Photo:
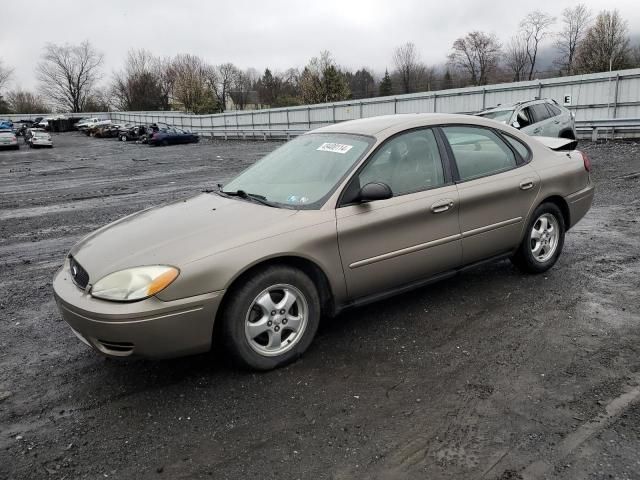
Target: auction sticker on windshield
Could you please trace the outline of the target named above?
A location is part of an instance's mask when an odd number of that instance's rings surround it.
[[[324,143],[315,150],[344,154],[354,147],[351,145],[342,144],[334,143]]]

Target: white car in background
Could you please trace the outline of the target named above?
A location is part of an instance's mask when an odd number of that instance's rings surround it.
[[[25,136],[25,142],[30,148],[41,147],[47,147],[52,148],[53,146],[51,135],[43,129],[39,128],[33,128],[26,131]]]
[[[83,131],[93,128],[105,125],[110,125],[112,120],[106,119],[95,118],[83,119],[76,124],[76,129]]]
[[[0,148],[12,148],[18,150],[19,146],[16,135],[12,130],[8,129],[0,129]]]

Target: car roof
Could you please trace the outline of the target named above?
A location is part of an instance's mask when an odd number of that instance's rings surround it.
[[[404,129],[443,124],[453,124],[457,123],[470,124],[489,126],[496,126],[494,121],[475,116],[462,114],[428,113],[418,113],[414,114],[400,114],[386,115],[353,120],[338,123],[319,128],[308,133],[340,133],[366,135],[382,138]]]
[[[488,108],[480,112],[480,114],[490,112],[516,109],[514,108],[525,105],[530,105],[544,103],[549,103],[558,106],[560,105],[552,99],[546,98],[541,99],[534,99],[517,102],[505,104],[503,104]]]

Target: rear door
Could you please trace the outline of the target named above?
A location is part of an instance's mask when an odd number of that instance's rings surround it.
[[[526,146],[513,137],[502,137],[491,129],[479,126],[462,125],[441,127],[448,144],[454,163],[454,176],[456,180],[460,205],[459,210],[459,219],[462,238],[463,264],[469,264],[513,250],[519,243],[523,224],[539,189],[539,177],[522,156],[528,150]]]
[[[530,135],[537,136],[549,136],[549,132],[551,124],[553,121],[549,111],[544,103],[538,103],[528,107],[532,114],[535,122],[533,126],[532,124],[533,129]]]
[[[349,295],[351,299],[372,295],[413,283],[459,266],[461,259],[461,244],[458,220],[458,194],[447,164],[443,163],[444,141],[439,141],[433,129],[419,129],[397,135],[381,146],[354,177],[343,194],[342,204],[336,211],[339,248]],[[360,187],[372,182],[383,182],[391,187],[393,198],[365,203],[358,203],[355,196]]]
[[[568,123],[566,118],[564,118],[562,110],[556,106],[551,104],[545,104],[546,107],[549,113],[549,118],[545,132],[545,136],[554,137],[559,137],[562,129],[566,128]]]

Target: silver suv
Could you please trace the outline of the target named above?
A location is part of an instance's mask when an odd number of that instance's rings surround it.
[[[499,105],[479,113],[476,115],[495,120],[511,126],[531,136],[555,137],[576,139],[575,119],[572,113],[567,109],[561,106],[554,99],[539,99],[507,105]]]

